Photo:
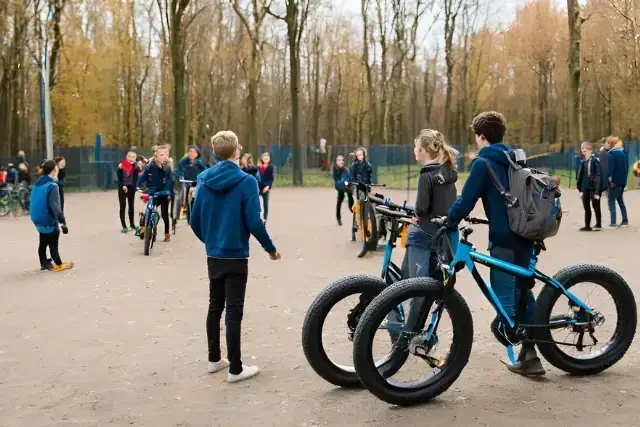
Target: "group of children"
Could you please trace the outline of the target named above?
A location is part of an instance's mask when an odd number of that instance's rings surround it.
[[[602,229],[600,200],[603,193],[607,193],[611,222],[610,220],[609,228],[625,227],[629,225],[627,211],[623,196],[628,177],[628,162],[622,147],[622,142],[618,137],[610,136],[603,139],[603,145],[598,158],[594,152],[594,148],[592,142],[582,142],[581,149],[584,158],[581,162],[577,179],[577,187],[581,197],[585,213],[585,225],[579,231],[598,231]],[[616,201],[619,205],[622,217],[621,223],[617,225],[616,212]],[[591,228],[592,206],[595,213],[595,226]]]
[[[192,203],[195,195],[195,184],[198,178],[209,166],[202,161],[200,149],[194,145],[188,147],[185,157],[179,161],[174,174],[173,169],[173,160],[169,155],[169,146],[165,145],[154,146],[153,157],[149,163],[143,156],[138,156],[131,150],[123,161],[119,164],[117,173],[119,185],[118,192],[120,211],[120,218],[123,234],[131,230],[136,230],[134,210],[136,188],[144,188],[148,194],[154,194],[154,205],[160,206],[162,219],[164,224],[165,242],[170,242],[170,216],[173,216],[174,222],[178,220],[179,212],[173,212],[172,208],[175,200],[175,183],[181,179],[194,183],[189,190],[184,192],[179,206],[184,206],[188,203]],[[258,166],[253,166],[253,157],[246,152],[241,159],[242,169],[255,178],[258,183],[264,206],[264,222],[268,216],[269,198],[270,190],[274,181],[274,172],[269,153],[263,153],[260,157]],[[128,204],[129,228],[125,220],[125,213]],[[170,215],[170,205],[172,214]]]

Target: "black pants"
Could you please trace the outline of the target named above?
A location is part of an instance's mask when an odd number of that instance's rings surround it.
[[[354,203],[354,199],[352,193],[349,191],[342,191],[338,190],[337,193],[336,216],[337,220],[341,220],[341,207],[344,200],[345,193],[347,193],[349,210],[352,211]]]
[[[128,200],[128,212],[129,222],[131,227],[135,227],[134,220],[134,211],[135,193],[135,189],[133,185],[128,185],[130,186],[126,186],[127,192],[125,193],[122,187],[118,187],[118,194],[120,211],[119,211],[122,228],[127,228],[125,220],[125,209]]]
[[[47,251],[48,246],[53,262],[57,265],[61,265],[62,261],[59,254],[59,240],[60,234],[58,230],[51,233],[39,233],[39,244],[38,253],[40,261],[40,265],[44,266],[48,264]]]
[[[170,226],[169,213],[169,209],[170,203],[169,196],[158,196],[154,198],[154,206],[161,206],[161,214],[164,224],[164,233],[165,235],[169,234]]]
[[[585,212],[585,226],[590,228],[592,215],[590,203],[592,205],[595,212],[596,222],[596,227],[601,227],[601,204],[599,199],[597,200],[594,198],[595,194],[592,190],[585,190],[582,194],[582,199],[583,205]]]
[[[62,185],[58,185],[60,202],[61,210],[64,214],[64,186]]]
[[[230,363],[229,373],[236,375],[242,373],[241,350],[241,327],[248,274],[248,259],[230,259],[208,258],[208,274],[210,282],[210,299],[207,319],[208,357],[209,361],[216,362],[221,359],[220,342],[220,321],[226,302],[226,315],[225,320],[226,330],[227,356]]]
[[[260,193],[263,199],[263,205],[264,209],[263,216],[264,221],[266,221],[268,217],[269,209],[269,197],[271,189],[268,192],[264,193],[262,192]]]

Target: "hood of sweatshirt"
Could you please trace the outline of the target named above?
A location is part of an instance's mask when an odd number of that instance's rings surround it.
[[[236,163],[230,160],[226,160],[221,162],[201,173],[201,178],[202,185],[211,189],[217,192],[225,192],[239,183],[240,181],[248,176],[245,172],[242,171]]]

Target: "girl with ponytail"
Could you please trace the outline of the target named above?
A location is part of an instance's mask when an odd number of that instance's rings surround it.
[[[422,166],[418,181],[418,191],[416,201],[416,217],[409,229],[406,242],[407,248],[405,256],[403,274],[409,277],[428,277],[436,267],[437,259],[435,254],[432,250],[432,239],[438,228],[430,221],[435,217],[447,215],[449,209],[457,198],[457,191],[455,186],[458,176],[456,169],[458,152],[448,144],[443,135],[437,130],[425,129],[420,132],[414,142],[414,153],[416,161]]]

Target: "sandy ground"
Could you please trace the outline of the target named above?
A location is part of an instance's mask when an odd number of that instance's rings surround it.
[[[461,274],[457,285],[473,310],[475,337],[471,360],[454,387],[430,404],[409,408],[394,408],[364,391],[342,391],[321,380],[308,366],[301,349],[300,329],[307,309],[316,294],[339,276],[361,272],[379,274],[382,253],[356,259],[357,247],[349,241],[349,227],[337,227],[333,216],[335,192],[325,189],[274,189],[269,229],[284,259],[272,263],[253,241],[243,333],[244,362],[258,364],[263,372],[254,380],[234,385],[225,384],[225,373],[207,375],[205,319],[209,295],[203,247],[183,223],[171,243],[158,243],[150,257],[142,256],[142,242],[131,234],[120,235],[116,193],[70,194],[67,199],[69,234],[61,239],[62,258],[77,262],[75,270],[62,273],[39,272],[37,257],[37,234],[28,218],[0,220],[0,427],[132,425],[163,426],[386,426],[391,424],[444,426],[581,425],[639,425],[639,339],[635,342],[623,360],[605,373],[591,378],[572,378],[548,366],[547,378],[537,382],[509,374],[502,365],[503,350],[490,335],[488,325],[493,313],[468,274]],[[540,269],[551,274],[566,265],[586,261],[607,264],[621,273],[639,295],[637,254],[638,227],[592,234],[577,233],[583,215],[577,195],[571,190],[562,201],[568,212],[559,236],[548,242],[549,251],[541,256]],[[627,194],[631,223],[640,225],[640,192]],[[478,228],[472,239],[480,249],[486,247],[486,232]],[[397,200],[403,200],[407,193],[387,192]]]

